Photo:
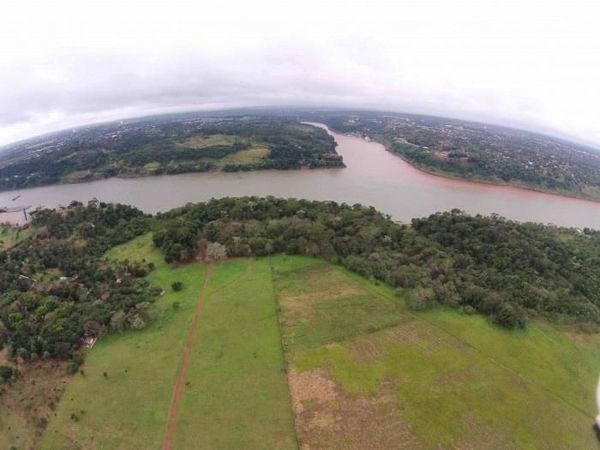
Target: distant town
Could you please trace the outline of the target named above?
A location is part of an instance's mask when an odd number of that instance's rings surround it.
[[[356,133],[381,141],[390,150],[399,154],[409,162],[423,169],[439,174],[501,184],[509,184],[583,198],[600,201],[600,151],[559,139],[525,131],[484,124],[426,116],[369,112],[342,113],[336,112],[314,113],[315,119],[325,122],[333,129],[343,132]]]

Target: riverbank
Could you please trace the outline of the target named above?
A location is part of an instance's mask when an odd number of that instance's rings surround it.
[[[479,184],[518,189],[541,193],[554,196],[584,201],[599,204],[600,200],[591,197],[587,197],[570,191],[555,191],[531,185],[524,184],[517,182],[507,182],[497,179],[490,179],[470,177],[463,177],[455,173],[438,170],[414,163],[406,158],[401,154],[387,147],[386,150],[402,159],[415,168],[423,172],[433,176],[456,180],[471,182],[475,184]]]
[[[0,205],[10,204],[16,195],[22,195],[18,202],[25,205],[52,207],[70,204],[73,199],[85,203],[94,198],[104,202],[130,204],[148,213],[163,212],[190,202],[206,201],[212,198],[235,197],[250,195],[309,199],[372,206],[399,221],[408,222],[412,219],[456,208],[472,214],[497,214],[522,222],[550,223],[567,227],[600,229],[600,203],[505,186],[499,186],[431,175],[406,162],[396,154],[387,151],[382,144],[357,137],[331,132],[338,145],[336,149],[343,157],[347,167],[343,169],[271,170],[227,173],[223,172],[194,173],[133,178],[111,178],[73,184],[64,184],[12,191],[0,192]]]
[[[307,166],[303,166],[296,168],[272,168],[260,166],[246,165],[240,165],[233,169],[227,169],[226,166],[217,166],[208,170],[194,170],[184,171],[177,173],[153,172],[141,173],[127,172],[111,176],[104,176],[100,173],[93,173],[88,176],[77,178],[64,179],[60,181],[14,189],[0,190],[0,194],[9,193],[17,193],[26,190],[54,186],[83,184],[98,181],[112,179],[140,179],[164,176],[171,176],[195,174],[223,174],[255,172],[263,172],[278,171],[282,172],[327,170],[336,169],[342,169],[346,167],[342,160],[335,161],[330,165],[317,166],[313,167]]]
[[[479,178],[464,176],[455,173],[435,169],[425,165],[416,163],[407,158],[400,153],[392,149],[389,141],[383,138],[376,136],[366,136],[350,133],[346,135],[362,139],[368,138],[371,142],[376,142],[382,145],[386,151],[398,157],[411,166],[422,172],[433,176],[447,179],[473,183],[476,185],[484,185],[525,190],[565,198],[579,200],[596,204],[600,204],[600,198],[586,196],[575,192],[567,191],[559,191],[547,189],[537,186],[525,184],[517,182],[505,182],[499,179]],[[340,133],[338,130],[334,132]]]

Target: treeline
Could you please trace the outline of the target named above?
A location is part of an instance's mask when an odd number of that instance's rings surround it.
[[[508,328],[523,327],[528,319],[536,316],[594,326],[600,325],[600,234],[533,224],[521,224],[498,217],[470,216],[455,210],[412,221],[412,226],[398,224],[372,208],[302,200],[248,197],[236,199],[227,198],[189,206],[158,215],[153,227],[155,245],[163,250],[168,262],[192,260],[198,250],[198,243],[206,240],[224,245],[229,256],[261,256],[276,253],[303,254],[321,257],[340,264],[362,275],[383,281],[409,293],[410,302],[414,308],[427,308],[442,305],[458,308],[467,313],[478,312],[487,316],[495,323]]]
[[[153,267],[139,263],[109,263],[102,258],[105,251],[113,246],[127,241],[149,229],[152,218],[129,206],[106,204],[93,201],[85,206],[74,201],[67,209],[54,211],[44,210],[35,215],[32,225],[36,231],[35,235],[11,249],[0,252],[0,347],[7,347],[10,357],[17,357],[26,361],[33,361],[39,358],[74,358],[75,363],[82,361],[79,353],[84,337],[97,338],[104,334],[115,330],[144,327],[150,317],[150,305],[157,293],[143,278]]]

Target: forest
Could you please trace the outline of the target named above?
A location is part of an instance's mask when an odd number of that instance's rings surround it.
[[[82,128],[24,142],[7,149],[0,159],[0,190],[17,189],[66,182],[76,182],[118,176],[127,177],[221,170],[228,172],[270,169],[294,169],[344,166],[342,158],[335,150],[336,142],[323,130],[289,118],[259,115],[194,116],[184,115],[133,120]]]
[[[96,338],[119,330],[144,328],[154,317],[153,301],[160,293],[143,278],[154,268],[151,263],[109,262],[103,255],[111,248],[151,230],[154,244],[170,264],[184,264],[200,257],[217,259],[240,256],[262,257],[283,253],[315,256],[339,264],[361,275],[390,284],[416,309],[444,307],[455,308],[466,314],[481,314],[502,328],[523,328],[529,320],[542,319],[575,326],[588,331],[600,330],[600,232],[586,229],[582,231],[528,223],[517,223],[498,216],[471,216],[455,210],[413,220],[411,224],[400,224],[371,207],[293,199],[246,197],[219,199],[187,206],[151,216],[132,207],[91,201],[86,205],[76,202],[64,209],[42,210],[33,217],[31,236],[10,248],[0,252],[0,345],[8,350],[10,357],[32,362],[41,358],[72,358],[74,368],[82,361],[82,343],[85,338]]]

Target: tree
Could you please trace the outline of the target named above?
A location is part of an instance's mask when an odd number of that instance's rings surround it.
[[[409,298],[409,303],[412,308],[416,310],[421,310],[426,309],[432,306],[434,301],[435,295],[433,289],[420,286],[416,288],[411,291]]]
[[[126,321],[126,314],[124,311],[120,310],[112,314],[112,315],[110,319],[110,326],[112,330],[115,330],[120,331],[124,329]]]
[[[138,313],[135,313],[130,319],[130,323],[132,328],[139,330],[144,329],[147,325],[147,324],[143,317]]]
[[[96,337],[96,338],[100,336],[102,332],[102,328],[101,324],[94,320],[88,320],[84,323],[83,327],[85,336]]]
[[[14,373],[14,369],[12,367],[3,365],[4,366],[0,366],[0,378],[5,382],[9,380],[13,377]]]
[[[516,328],[523,328],[525,325],[525,319],[522,313],[515,307],[509,303],[501,303],[498,307],[496,312],[492,316],[492,321],[497,324],[505,328],[513,329]]]
[[[215,261],[219,261],[225,259],[227,256],[227,250],[225,246],[217,242],[212,242],[207,245],[206,253],[208,259]]]
[[[181,291],[183,287],[183,283],[180,281],[176,281],[172,283],[171,286],[174,291]]]
[[[17,357],[22,360],[25,361],[29,358],[29,353],[26,348],[21,347],[17,349],[16,354]]]

